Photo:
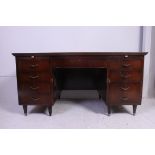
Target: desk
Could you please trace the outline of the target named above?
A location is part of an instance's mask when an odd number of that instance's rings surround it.
[[[63,89],[80,89],[80,85],[77,85],[77,81],[70,84],[64,87],[63,75],[68,75],[68,82],[69,80],[69,75],[84,75],[84,77],[92,77],[95,82],[94,86],[89,86],[90,89],[94,87],[98,90],[100,99],[104,99],[107,105],[108,115],[110,115],[112,106],[129,105],[133,105],[133,113],[135,116],[137,105],[141,105],[143,81],[144,55],[148,54],[145,52],[142,53],[138,52],[79,52],[61,53],[12,53],[16,58],[16,66],[17,82],[19,105],[23,105],[24,112],[27,116],[27,105],[38,105],[47,106],[49,111],[49,115],[53,114],[52,113],[52,107],[54,104],[56,99],[60,98],[62,88]],[[63,80],[63,85],[61,84]]]

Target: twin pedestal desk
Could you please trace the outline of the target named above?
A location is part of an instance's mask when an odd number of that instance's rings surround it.
[[[82,52],[78,53],[74,52],[66,53],[12,53],[16,58],[16,66],[17,82],[19,105],[22,105],[24,110],[25,115],[27,115],[27,106],[32,105],[47,106],[50,116],[52,113],[52,107],[57,99],[61,98],[61,91],[66,89],[71,90],[84,90],[82,89],[91,90],[97,90],[99,95],[99,99],[103,99],[107,105],[107,112],[110,116],[112,106],[129,105],[133,105],[133,115],[135,115],[137,106],[141,104],[142,94],[143,79],[144,57],[147,53],[143,52]]]

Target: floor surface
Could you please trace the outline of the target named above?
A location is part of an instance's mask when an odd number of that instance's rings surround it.
[[[63,91],[61,97],[61,99],[56,101],[55,105],[53,107],[53,113],[52,117],[48,116],[48,112],[46,107],[42,107],[28,106],[28,116],[24,116],[22,106],[19,106],[18,103],[17,95],[10,95],[7,99],[1,95],[0,104],[0,128],[42,128],[40,129],[47,128],[54,128],[58,129],[73,128],[77,129],[82,128],[116,128],[114,129],[125,128],[155,128],[155,99],[142,99],[142,105],[137,107],[137,112],[136,116],[132,116],[132,106],[125,106],[117,108],[115,107],[113,108],[111,116],[107,116],[107,108],[104,101],[98,99],[98,95],[96,91],[81,91],[71,92]]]

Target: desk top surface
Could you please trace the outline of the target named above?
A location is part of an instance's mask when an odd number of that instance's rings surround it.
[[[12,55],[17,56],[33,56],[31,55],[38,56],[77,56],[75,55],[79,56],[81,55],[85,56],[84,55],[88,56],[90,55],[97,56],[95,55],[100,56],[112,56],[127,55],[131,55],[136,56],[141,55],[145,55],[148,53],[146,52],[51,52],[47,53],[12,53]]]

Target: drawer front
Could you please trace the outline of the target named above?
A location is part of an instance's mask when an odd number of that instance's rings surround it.
[[[129,82],[141,82],[143,78],[143,74],[142,71],[137,71],[119,70],[121,71],[114,70],[110,70],[108,76],[109,74],[109,80],[112,82],[122,82],[120,81]]]
[[[17,58],[18,71],[22,73],[26,73],[41,72],[45,72],[49,71],[50,67],[50,59],[47,57],[35,57],[31,56],[33,57],[21,57]]]
[[[105,57],[102,58],[101,56],[100,58],[98,57],[96,58],[92,56],[88,57],[90,56],[67,56],[69,57],[64,57],[54,58],[53,64],[55,65],[53,66],[60,67],[73,67],[71,68],[76,67],[101,67],[99,68],[103,67],[107,67],[107,61]]]
[[[32,84],[26,83],[21,83],[21,85],[19,87],[20,92],[25,94],[28,95],[42,93],[40,94],[46,93],[50,93],[51,91],[51,85],[48,83],[30,83]]]
[[[51,75],[50,77],[50,74],[46,73],[33,73],[29,74],[19,73],[18,76],[20,82],[26,82],[31,84],[32,83],[36,82],[37,83],[42,82],[49,83]]]
[[[112,62],[114,61],[109,61],[109,65],[108,63],[110,70],[118,70],[122,69],[133,70],[143,70],[143,59],[121,59],[118,61],[116,61]]]
[[[50,94],[40,94],[42,93],[37,94],[27,95],[23,93],[22,94],[21,93],[19,97],[20,101],[20,104],[25,105],[51,105],[52,103],[52,98]]]
[[[143,60],[139,59],[135,60],[129,59],[124,59],[121,64],[121,68],[123,69],[134,70],[142,70],[143,68]]]
[[[114,84],[109,84],[108,93],[108,101],[110,105],[124,105],[122,104],[127,105],[140,104],[141,100],[141,83],[112,83]]]

